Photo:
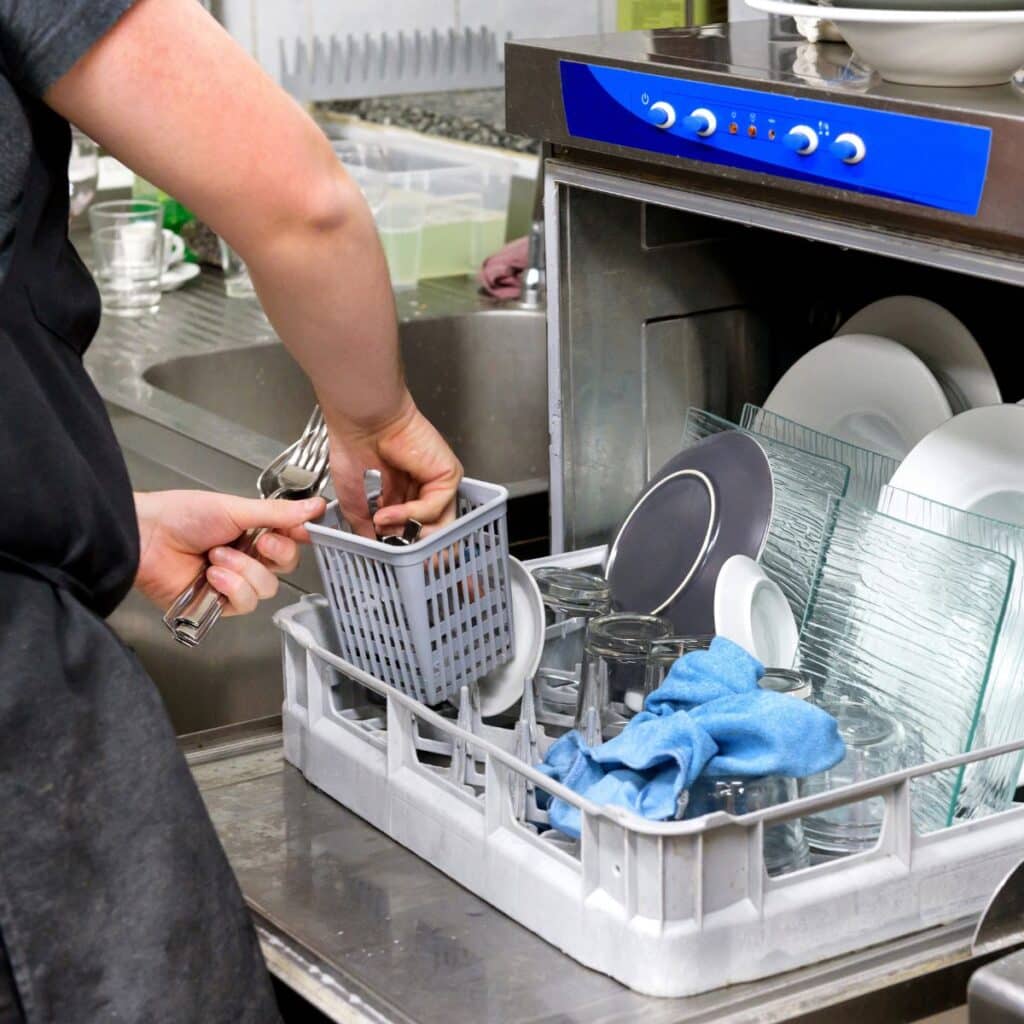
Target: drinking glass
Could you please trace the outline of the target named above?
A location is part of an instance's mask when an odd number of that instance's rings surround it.
[[[714,637],[708,635],[687,637],[676,636],[652,641],[648,656],[644,691],[645,696],[658,688],[679,659],[693,652],[708,649]]]
[[[535,710],[538,721],[551,725],[568,727],[572,725],[577,699],[586,628],[589,621],[610,611],[610,586],[604,578],[591,572],[553,567],[543,567],[532,571],[543,599],[546,619],[545,645],[540,666],[534,680]]]
[[[244,261],[223,239],[219,239],[221,264],[224,274],[224,282],[226,295],[231,298],[247,298],[254,297],[256,293]]]
[[[819,702],[819,706],[836,718],[840,735],[846,745],[844,760],[829,770],[801,780],[801,796],[809,796],[881,776],[908,766],[917,760],[906,728],[901,722],[879,710],[864,695],[843,697]],[[850,854],[873,847],[878,840],[884,815],[884,801],[877,797],[821,812],[804,818],[803,823],[808,842],[815,851],[830,856]]]
[[[648,663],[652,642],[670,637],[674,628],[671,623],[661,617],[629,614],[611,614],[591,620],[587,628],[576,713],[575,726],[588,746],[593,746],[620,733],[625,724],[642,707],[647,681]]]
[[[103,202],[90,208],[89,216],[96,271],[96,278],[105,312],[113,316],[136,317],[157,312],[161,294],[160,284],[164,263],[163,209],[160,203],[134,199]]]
[[[798,787],[795,779],[781,776],[770,776],[754,779],[698,779],[690,789],[683,816],[688,819],[719,811],[738,816],[781,804],[797,799]],[[799,818],[765,826],[763,834],[763,854],[767,874],[773,877],[808,867],[810,862],[810,852],[802,824]]]
[[[69,190],[69,220],[79,216],[89,207],[95,196],[97,190],[99,165],[97,144],[77,129],[72,128],[72,141],[68,168]]]
[[[769,690],[807,701],[812,696],[812,686],[810,678],[799,670],[780,668],[767,668],[759,684],[762,689]]]
[[[427,197],[423,192],[391,189],[375,215],[378,232],[389,268],[392,286],[396,290],[414,287],[419,279],[421,270],[423,231],[426,213]]]

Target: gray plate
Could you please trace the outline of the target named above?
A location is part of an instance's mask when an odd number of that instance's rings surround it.
[[[682,636],[714,633],[713,598],[718,575],[725,560],[739,553],[756,559],[761,553],[771,521],[774,501],[773,477],[766,455],[755,439],[736,430],[712,435],[670,459],[647,485],[621,526],[609,550],[606,566],[614,610],[658,614],[670,620]]]

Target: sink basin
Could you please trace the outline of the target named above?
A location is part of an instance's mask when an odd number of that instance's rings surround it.
[[[513,310],[488,310],[464,315],[408,321],[400,325],[401,350],[410,389],[421,410],[445,436],[462,461],[469,476],[504,484],[514,496],[545,491],[548,485],[548,446],[545,318],[542,313]],[[307,378],[282,345],[260,345],[179,358],[152,366],[144,375],[149,384],[255,433],[287,444],[297,436],[306,422],[315,397]]]

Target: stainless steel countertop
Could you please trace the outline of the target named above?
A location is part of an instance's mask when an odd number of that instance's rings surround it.
[[[255,299],[231,299],[226,296],[220,273],[205,268],[200,276],[179,290],[164,294],[158,314],[136,319],[104,317],[95,340],[86,355],[86,365],[105,402],[152,421],[259,468],[280,452],[280,442],[244,429],[148,384],[144,376],[150,367],[173,358],[251,346],[281,343]],[[400,321],[474,312],[497,304],[478,293],[476,283],[465,277],[424,282],[417,288],[399,292],[395,300]],[[89,261],[89,241],[78,233],[74,238],[84,258]]]

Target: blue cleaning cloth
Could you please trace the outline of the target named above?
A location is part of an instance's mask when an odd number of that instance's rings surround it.
[[[724,637],[714,637],[709,649],[695,651],[677,660],[660,687],[646,698],[644,708],[654,714],[672,714],[680,710],[688,710],[725,696],[759,690],[758,683],[764,672],[763,666],[742,648]]]
[[[822,710],[797,699],[757,687],[764,668],[744,650],[724,638],[716,637],[708,651],[693,652],[677,662],[661,687],[646,698],[645,709],[628,722],[620,734],[591,750],[574,730],[551,745],[539,770],[595,803],[620,806],[651,820],[669,820],[676,816],[680,795],[701,775],[733,778],[772,775],[804,777],[827,769],[840,761],[846,752],[834,719]],[[580,836],[580,811],[562,800],[538,792],[538,803],[547,808],[552,826],[573,838]]]

